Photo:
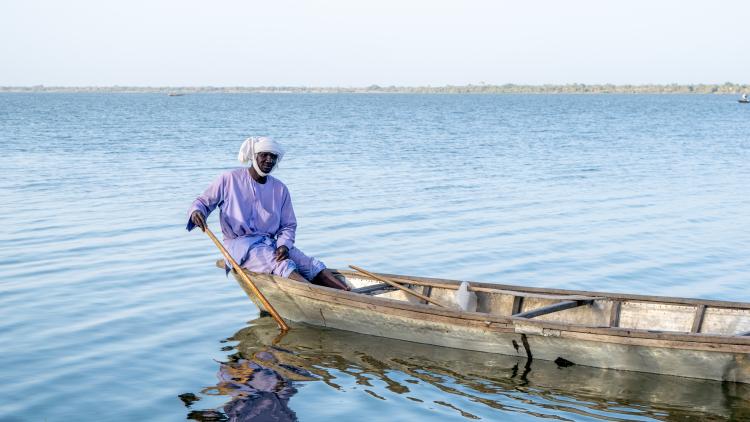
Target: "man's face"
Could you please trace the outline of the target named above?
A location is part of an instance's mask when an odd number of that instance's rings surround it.
[[[269,152],[261,152],[256,155],[256,160],[259,167],[262,172],[266,173],[270,173],[273,168],[278,160],[278,156],[276,154]]]

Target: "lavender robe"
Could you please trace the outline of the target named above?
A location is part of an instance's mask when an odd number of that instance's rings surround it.
[[[266,183],[260,184],[251,177],[247,168],[239,168],[222,174],[194,201],[188,212],[187,230],[192,230],[195,226],[189,216],[195,211],[199,211],[206,217],[218,206],[220,210],[220,223],[225,245],[232,256],[240,265],[252,271],[264,273],[271,273],[286,277],[296,269],[309,281],[326,266],[315,258],[308,257],[294,247],[295,235],[297,224],[288,189],[281,181],[271,176],[267,176]],[[290,259],[277,263],[274,256],[276,247],[284,245],[289,249]]]

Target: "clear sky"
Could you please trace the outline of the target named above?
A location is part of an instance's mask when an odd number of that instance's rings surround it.
[[[585,83],[750,83],[750,1],[602,0],[455,1],[423,0],[332,0],[328,1],[254,0],[197,1],[191,0],[0,0],[0,85],[128,86],[314,86],[423,85]]]

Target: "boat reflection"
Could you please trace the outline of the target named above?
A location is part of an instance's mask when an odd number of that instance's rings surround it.
[[[750,389],[748,385],[595,368],[499,355],[445,348],[295,324],[291,331],[281,337],[272,318],[259,318],[230,338],[239,343],[229,362],[221,364],[218,386],[204,390],[203,394],[217,394],[231,397],[219,419],[202,418],[212,413],[191,412],[193,419],[250,421],[263,420],[296,420],[296,415],[289,407],[290,399],[302,382],[321,381],[338,390],[343,390],[337,378],[350,377],[369,394],[378,398],[391,394],[403,395],[417,405],[430,399],[420,396],[420,391],[437,388],[446,399],[431,402],[450,407],[467,418],[477,419],[470,409],[462,409],[451,402],[458,396],[474,406],[484,406],[484,410],[525,413],[531,416],[559,418],[561,412],[578,417],[607,420],[631,419],[680,420],[687,418],[750,420]]]

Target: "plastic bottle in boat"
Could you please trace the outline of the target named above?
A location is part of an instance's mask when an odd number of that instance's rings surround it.
[[[469,291],[469,282],[463,281],[460,285],[458,289],[455,294],[456,301],[461,309],[465,311],[475,312],[477,308],[477,297],[476,293]]]

